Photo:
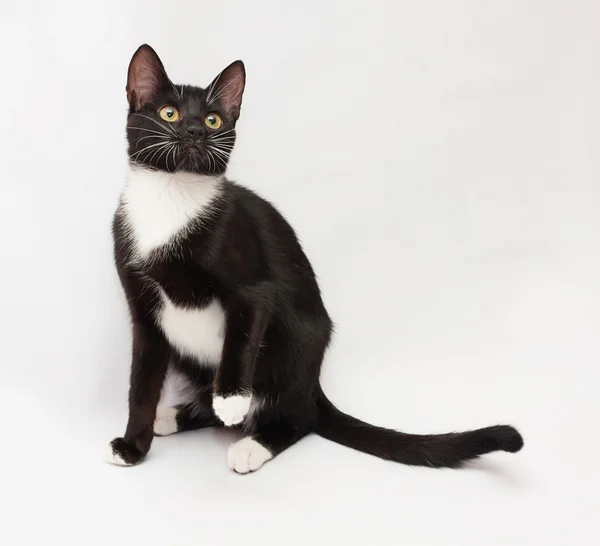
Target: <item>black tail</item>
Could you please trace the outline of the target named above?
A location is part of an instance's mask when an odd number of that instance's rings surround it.
[[[458,468],[464,462],[494,451],[518,452],[523,446],[523,437],[514,427],[505,425],[493,426],[471,431],[433,435],[422,435],[408,434],[368,424],[337,410],[320,389],[318,402],[319,416],[316,433],[332,441],[371,455],[403,464],[420,466]]]

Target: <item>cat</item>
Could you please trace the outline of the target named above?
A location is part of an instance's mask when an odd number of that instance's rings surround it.
[[[327,398],[319,383],[321,365],[332,335],[332,322],[325,308],[313,269],[292,228],[275,207],[252,191],[225,178],[227,164],[234,145],[246,79],[245,66],[239,59],[223,70],[207,88],[172,84],[157,53],[145,43],[135,52],[129,65],[126,91],[129,108],[126,128],[129,162],[127,180],[113,220],[114,260],[129,307],[133,337],[129,400],[129,418],[124,436],[111,441],[107,454],[109,463],[127,466],[141,462],[148,453],[154,436],[207,427],[230,426],[242,432],[242,438],[228,447],[228,467],[240,474],[254,471],[311,432],[376,457],[410,465],[455,468],[483,454],[500,450],[517,453],[523,446],[523,438],[513,426],[499,425],[466,432],[431,435],[407,434],[367,424],[338,410]],[[158,407],[167,371],[175,371],[185,379],[187,398],[175,407]]]

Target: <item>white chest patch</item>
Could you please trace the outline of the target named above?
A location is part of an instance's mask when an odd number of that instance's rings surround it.
[[[220,193],[222,178],[182,172],[172,174],[159,171],[153,171],[138,167],[130,167],[122,197],[123,207],[128,225],[132,232],[138,257],[144,259],[152,250],[172,243],[189,228],[193,220],[210,213],[212,205]]]
[[[179,351],[181,355],[193,357],[206,364],[216,365],[220,363],[223,346],[225,329],[225,313],[217,299],[213,300],[208,306],[201,308],[180,307],[174,304],[163,292],[162,296],[163,304],[162,308],[159,312],[158,321],[161,328],[172,346]]]

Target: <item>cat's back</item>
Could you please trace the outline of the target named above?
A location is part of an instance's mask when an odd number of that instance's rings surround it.
[[[256,192],[243,185],[227,181],[227,192],[230,196],[230,201],[235,202],[237,211],[242,213],[247,226],[251,225],[256,231],[257,236],[261,239],[261,243],[267,245],[268,250],[296,254],[302,251],[298,238],[294,229],[279,209],[270,201]]]
[[[276,284],[279,290],[285,293],[288,301],[293,301],[295,306],[303,307],[306,302],[309,308],[323,310],[323,306],[317,281],[312,265],[303,248],[294,228],[275,205],[252,190],[236,183],[227,182],[228,192],[232,197],[238,211],[234,215],[245,230],[252,230],[265,264],[268,264],[269,276]]]

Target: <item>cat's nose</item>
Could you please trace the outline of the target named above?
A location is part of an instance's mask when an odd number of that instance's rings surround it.
[[[202,125],[198,124],[195,124],[188,126],[186,130],[188,134],[191,138],[196,139],[200,138],[204,133],[204,129]]]

